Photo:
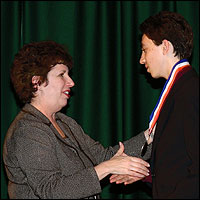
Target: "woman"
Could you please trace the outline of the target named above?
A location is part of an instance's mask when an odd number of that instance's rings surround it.
[[[9,180],[8,189],[9,198],[24,198],[29,199],[33,198],[56,199],[100,198],[101,188],[100,181],[109,174],[128,174],[135,177],[135,181],[139,180],[148,175],[148,170],[149,164],[141,159],[133,156],[139,156],[141,146],[145,141],[144,133],[139,134],[138,136],[116,146],[105,148],[98,142],[87,136],[75,120],[59,112],[67,103],[70,96],[70,89],[75,85],[69,75],[69,71],[72,67],[72,61],[71,57],[68,53],[61,45],[51,41],[44,41],[27,44],[23,47],[15,57],[11,71],[11,79],[16,92],[20,99],[25,105],[12,123],[8,131],[4,142],[3,157],[7,175]]]

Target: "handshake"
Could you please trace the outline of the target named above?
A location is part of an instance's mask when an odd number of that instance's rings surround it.
[[[148,176],[149,176],[149,170],[148,168],[150,167],[149,163],[137,157],[129,156],[128,155],[124,153],[124,146],[120,141],[119,143],[120,147],[116,154],[109,160],[103,162],[95,167],[95,169],[100,180],[104,178],[106,176],[110,174],[111,174],[110,180],[110,184],[116,182],[116,184],[124,183],[124,185],[130,184],[139,180],[143,179]]]

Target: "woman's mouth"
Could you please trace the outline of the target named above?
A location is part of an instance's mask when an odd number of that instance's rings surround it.
[[[67,90],[63,92],[69,99],[70,97],[70,93],[69,95],[70,91],[71,90]]]

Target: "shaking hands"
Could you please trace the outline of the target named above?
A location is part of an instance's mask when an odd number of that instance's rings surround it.
[[[139,158],[126,155],[124,152],[124,146],[120,141],[119,143],[120,147],[116,154],[109,160],[103,162],[95,167],[95,169],[100,180],[102,179],[109,174],[112,174],[111,178],[110,176],[110,181],[111,183],[116,182],[117,184],[120,183],[129,184],[139,180],[143,179],[144,177],[149,175],[149,169],[148,171],[149,163]]]
[[[142,179],[149,175],[149,170],[146,168],[150,166],[149,165],[148,163],[141,159],[136,157],[132,157],[133,163],[132,162],[133,167],[131,169],[132,172],[131,173],[123,174],[113,174],[110,178],[110,183],[116,182],[116,184],[124,183],[124,185],[130,184],[137,181]],[[122,143],[120,141],[120,148],[117,153],[116,153],[114,157],[117,156],[127,156],[124,152],[123,154],[124,148],[124,147]]]

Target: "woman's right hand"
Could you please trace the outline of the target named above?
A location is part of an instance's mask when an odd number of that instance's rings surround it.
[[[95,165],[95,169],[100,180],[107,176],[109,174],[124,174],[133,176],[141,178],[141,179],[149,175],[148,173],[149,171],[147,167],[149,167],[149,164],[145,161],[139,158],[126,155],[124,152],[124,146],[121,142],[119,143],[120,147],[119,150],[117,152],[110,160],[106,161],[103,162],[96,166]]]

